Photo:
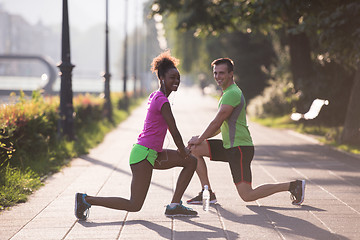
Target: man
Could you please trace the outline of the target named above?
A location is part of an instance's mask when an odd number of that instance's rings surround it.
[[[253,189],[252,186],[251,162],[254,154],[254,147],[250,133],[246,122],[245,99],[240,89],[235,83],[233,77],[233,61],[228,58],[220,58],[212,62],[213,75],[218,85],[222,88],[223,94],[219,102],[218,111],[215,117],[201,135],[192,137],[188,143],[193,155],[197,157],[198,162],[196,171],[202,185],[208,185],[210,192],[210,203],[216,203],[216,197],[211,188],[207,173],[206,165],[203,157],[208,157],[213,161],[219,161],[228,162],[235,185],[239,195],[245,202],[254,201],[258,199],[263,198],[278,192],[286,191],[290,191],[293,204],[299,205],[304,201],[305,180],[298,180],[290,182],[261,185]],[[202,191],[199,195],[187,201],[188,204],[198,204],[202,202]],[[221,132],[222,134],[222,140],[207,140]]]

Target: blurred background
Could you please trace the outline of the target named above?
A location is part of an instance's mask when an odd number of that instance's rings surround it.
[[[142,90],[149,91],[157,86],[156,77],[149,72],[151,59],[165,49],[171,49],[173,55],[181,60],[180,68],[183,81],[187,84],[195,84],[203,89],[204,94],[216,91],[210,66],[211,61],[220,57],[229,57],[235,61],[235,81],[244,92],[248,105],[248,113],[253,116],[262,117],[289,115],[293,112],[306,113],[315,98],[326,99],[330,103],[314,121],[318,124],[330,126],[341,126],[350,133],[342,139],[360,146],[360,100],[357,93],[360,89],[360,2],[356,0],[315,0],[293,1],[271,0],[152,0],[109,0],[109,23],[111,91],[122,91],[122,79],[128,79],[130,91]],[[0,55],[15,54],[42,55],[55,66],[60,61],[61,45],[62,0],[0,0]],[[105,1],[69,0],[71,62],[75,65],[72,82],[74,92],[102,92],[105,55]],[[0,59],[0,90],[28,89],[33,90],[43,86],[48,79],[46,66],[38,61],[19,61]],[[55,91],[59,90],[60,83],[58,78],[53,87]]]
[[[0,0],[0,54],[40,55],[46,57],[55,67],[61,59],[62,0],[36,0],[32,1],[22,0]],[[108,22],[109,28],[109,45],[110,69],[113,81],[111,83],[113,91],[122,91],[122,83],[124,63],[124,40],[126,35],[128,41],[126,58],[129,75],[129,89],[133,89],[132,81],[134,77],[134,64],[137,65],[137,73],[145,78],[148,71],[150,58],[159,53],[160,49],[153,31],[154,25],[153,20],[147,19],[145,9],[149,9],[149,2],[143,0],[125,1],[109,0]],[[75,66],[73,73],[73,91],[79,91],[102,92],[103,88],[102,76],[104,71],[105,51],[105,1],[93,1],[77,0],[68,2],[70,34],[71,61]],[[2,59],[0,63],[0,89],[13,89],[34,90],[44,83],[44,77],[40,77],[48,72],[45,65],[38,61],[11,61]],[[54,90],[59,90],[60,84],[58,79],[54,86]],[[128,19],[124,20],[127,13]]]

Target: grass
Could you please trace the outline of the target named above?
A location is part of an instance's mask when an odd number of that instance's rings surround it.
[[[329,127],[318,125],[311,125],[311,122],[294,122],[288,115],[280,117],[256,118],[254,117],[249,120],[256,122],[262,125],[274,128],[291,129],[300,133],[310,134],[316,138],[321,142],[325,144],[333,147],[340,150],[348,152],[354,154],[360,154],[360,147],[353,146],[349,145],[341,144],[339,140],[342,131],[342,127]]]
[[[27,196],[40,187],[42,183],[39,176],[30,170],[21,171],[20,169],[8,166],[1,170],[0,181],[4,183],[0,187],[0,200],[2,210],[6,206],[11,206],[15,203],[21,203],[27,201]]]

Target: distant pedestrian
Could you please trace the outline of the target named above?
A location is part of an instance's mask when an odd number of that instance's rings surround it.
[[[246,118],[245,101],[244,95],[233,79],[233,61],[228,58],[220,58],[212,62],[213,74],[216,82],[223,89],[223,94],[219,102],[218,111],[215,117],[201,135],[192,137],[188,143],[193,155],[197,157],[198,162],[196,171],[202,186],[208,185],[210,192],[210,202],[213,203],[217,202],[214,192],[212,192],[208,176],[206,164],[203,157],[208,157],[213,161],[219,161],[228,162],[230,167],[231,173],[238,193],[243,200],[247,202],[263,198],[278,192],[289,191],[291,194],[293,204],[299,205],[304,201],[305,184],[305,180],[298,180],[290,182],[270,184],[265,184],[252,189],[252,183],[251,162],[254,155],[254,147],[250,133],[248,129]],[[187,201],[188,204],[198,204],[202,202],[202,191],[199,195]],[[208,139],[215,136],[221,132],[222,136],[222,140]]]
[[[147,114],[142,131],[132,149],[130,156],[130,167],[132,172],[131,193],[130,199],[126,199],[119,197],[105,197],[89,196],[83,193],[76,193],[75,200],[75,214],[78,219],[82,220],[86,220],[88,216],[88,211],[91,206],[101,206],[114,209],[135,212],[141,209],[145,200],[151,180],[153,169],[169,169],[175,167],[183,167],[178,179],[174,194],[171,202],[166,208],[165,215],[170,216],[196,216],[197,212],[182,205],[181,199],[195,171],[197,162],[196,158],[190,154],[190,150],[185,147],[180,132],[179,132],[169,103],[168,98],[172,91],[177,91],[180,83],[180,75],[177,68],[178,60],[170,55],[170,51],[166,51],[153,59],[151,70],[156,73],[160,84],[160,88],[149,95]],[[178,150],[163,149],[163,143],[168,128],[178,149]]]

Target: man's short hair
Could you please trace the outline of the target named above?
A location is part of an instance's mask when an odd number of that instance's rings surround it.
[[[229,72],[232,72],[234,68],[234,64],[232,60],[229,58],[219,58],[215,60],[211,63],[211,67],[215,67],[213,66],[221,64],[226,64]]]

